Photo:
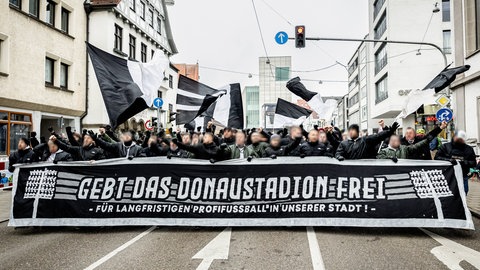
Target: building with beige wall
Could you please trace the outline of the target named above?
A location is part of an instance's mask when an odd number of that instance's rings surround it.
[[[83,1],[73,0],[5,0],[0,2],[0,156],[5,155],[16,148],[18,141],[21,137],[28,137],[28,132],[35,131],[41,136],[49,136],[48,127],[52,126],[57,130],[63,130],[65,126],[71,126],[75,129],[80,129],[80,119],[85,112],[85,87],[86,53],[85,49],[86,23]]]

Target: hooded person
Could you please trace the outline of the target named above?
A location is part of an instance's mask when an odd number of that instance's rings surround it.
[[[270,143],[266,149],[265,148],[265,153],[263,157],[266,157],[275,158],[278,156],[287,156],[299,146],[303,137],[299,136],[294,140],[287,145],[282,145],[282,140],[281,136],[277,134],[273,134],[270,138]]]
[[[467,136],[466,132],[462,130],[458,130],[455,134],[451,141],[451,142],[443,144],[438,150],[435,157],[435,160],[441,160],[450,161],[453,165],[460,164],[461,166],[464,179],[464,183],[465,193],[468,193],[469,189],[468,184],[468,175],[470,168],[474,168],[477,164],[476,163],[476,156],[473,148],[466,144]]]
[[[40,161],[52,162],[55,163],[62,162],[73,161],[73,158],[71,154],[59,148],[57,144],[56,145],[54,141],[50,140],[45,144],[40,144],[34,148],[33,149],[33,150],[38,157],[40,157]]]
[[[14,172],[14,165],[17,164],[31,163],[37,161],[37,158],[30,145],[30,141],[27,137],[22,137],[19,141],[17,146],[17,150],[10,154],[9,159],[9,165],[8,169],[10,172]]]
[[[58,140],[56,136],[51,136],[50,139],[52,141],[57,145],[59,149],[71,154],[73,160],[78,161],[85,161],[100,160],[105,158],[103,150],[95,145],[95,141],[93,137],[88,133],[84,132],[82,139],[82,146],[74,146],[67,144],[60,140]]]
[[[386,131],[379,132],[378,134],[373,134],[368,136],[360,137],[359,134],[359,126],[356,124],[349,125],[348,132],[349,139],[341,142],[338,147],[335,156],[340,162],[346,159],[360,159],[371,158],[370,153],[374,152],[375,147],[384,140],[389,137],[395,133],[399,126],[397,122],[394,122],[390,128]]]
[[[105,151],[111,154],[115,157],[120,158],[144,157],[145,155],[141,146],[138,145],[134,140],[132,132],[128,131],[122,133],[120,137],[120,142],[107,142],[100,138],[91,130],[89,130],[88,133],[95,141],[97,145]]]

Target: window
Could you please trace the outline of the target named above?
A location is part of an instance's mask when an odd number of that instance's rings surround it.
[[[115,26],[115,32],[114,36],[115,36],[114,48],[119,51],[122,51],[123,33],[123,29],[119,26],[116,23]]]
[[[442,21],[445,22],[450,22],[451,18],[450,20],[451,13],[450,6],[450,0],[442,0]]]
[[[384,77],[376,83],[376,104],[388,98],[387,79],[389,78],[386,76]]]
[[[464,13],[465,11],[465,42],[467,56],[475,52],[480,49],[480,0],[465,0]]]
[[[290,76],[290,68],[288,67],[276,67],[275,70],[275,77],[276,81],[288,81]]]
[[[68,89],[68,73],[69,67],[67,64],[63,63],[61,63],[60,70],[60,87],[63,88]]]
[[[386,31],[387,27],[386,12],[381,18],[378,23],[374,30],[374,38],[376,39],[380,39]]]
[[[163,95],[162,91],[158,91],[158,98],[162,98],[163,97],[162,93]]]
[[[361,119],[363,120],[367,120],[367,107],[365,104],[363,107],[362,105],[361,112]]]
[[[385,1],[386,0],[378,0],[374,2],[374,20],[380,12],[382,8]]]
[[[173,76],[171,75],[169,75],[169,88],[173,89]]]
[[[451,39],[451,31],[449,30],[444,30],[443,33],[443,51],[446,53],[450,53],[452,52]]]
[[[148,22],[151,27],[153,27],[154,23],[154,13],[152,9],[150,8],[148,11]]]
[[[140,16],[144,21],[145,19],[145,4],[142,0],[140,3]]]
[[[39,0],[29,0],[29,14],[38,18],[39,16]]]
[[[54,68],[55,60],[52,59],[47,57],[45,63],[45,83],[49,85],[53,85],[54,83]]]
[[[358,65],[358,59],[356,59],[348,68],[348,74],[350,75],[357,69]]]
[[[361,68],[360,73],[360,80],[364,79],[365,78],[367,73],[366,66],[365,66]]]
[[[8,61],[8,50],[9,50],[8,46],[8,42],[7,38],[9,38],[5,36],[1,37],[0,35],[0,75],[4,74],[8,74],[9,70]]]
[[[70,13],[67,9],[63,8],[61,10],[61,30],[68,34],[69,32],[69,15]]]
[[[357,93],[350,98],[349,97],[348,105],[349,103],[349,107],[351,107],[359,102],[359,93]]]
[[[21,9],[21,4],[22,0],[9,0],[9,3],[12,5],[16,6],[16,7]]]
[[[47,23],[53,26],[55,25],[55,11],[56,3],[50,0],[48,2],[47,0],[46,11],[46,23]]]
[[[157,17],[157,23],[156,28],[157,34],[158,32],[161,36],[161,32],[162,20],[160,17]]]
[[[136,0],[130,0],[130,9],[134,11],[136,10]]]
[[[358,75],[356,76],[350,80],[349,85],[349,91],[351,91],[359,84]]]
[[[362,87],[360,91],[360,96],[361,98],[365,98],[367,95],[367,87],[366,85]]]
[[[141,62],[144,62],[144,64],[147,60],[147,45],[143,43],[141,43]]]
[[[28,137],[32,125],[31,118],[32,120],[31,114],[27,114],[14,112],[0,111],[0,155],[8,155],[12,152],[16,150],[19,141],[21,137]]]
[[[384,44],[377,52],[375,55],[375,74],[379,73],[387,64],[387,54],[386,45]]]
[[[131,59],[135,59],[136,57],[135,53],[136,49],[136,38],[134,36],[130,35],[129,36],[129,58]]]
[[[153,58],[155,53],[155,50],[152,49],[151,52],[151,58]]]

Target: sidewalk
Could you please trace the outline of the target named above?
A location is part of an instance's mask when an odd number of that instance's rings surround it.
[[[474,180],[470,179],[469,182],[469,192],[467,198],[467,204],[469,208],[474,215],[480,216],[480,181],[478,180]]]
[[[0,222],[2,222],[8,220],[10,214],[12,190],[11,189],[9,190],[0,190]]]

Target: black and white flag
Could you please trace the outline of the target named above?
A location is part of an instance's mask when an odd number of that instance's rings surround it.
[[[274,118],[274,128],[281,128],[293,126],[299,126],[311,115],[312,111],[302,107],[279,98],[277,101],[275,113]]]
[[[324,101],[319,93],[309,91],[301,82],[299,77],[295,77],[288,81],[286,87],[294,94],[305,100],[312,109],[314,111],[318,114],[319,119],[322,119],[328,122],[332,119],[334,111],[337,107],[337,101],[332,99],[328,99]]]
[[[461,67],[451,68],[447,67],[439,74],[422,90],[418,89],[411,91],[406,98],[403,106],[402,111],[397,117],[397,119],[404,118],[418,110],[419,107],[423,105],[435,104],[437,98],[436,93],[441,91],[447,87],[456,79],[456,75],[463,73],[470,69],[470,65],[460,66]]]
[[[136,114],[152,106],[154,100],[158,95],[158,90],[164,78],[164,73],[169,61],[162,52],[155,53],[153,59],[146,63],[142,63],[128,60],[115,56],[97,48],[92,45],[87,43],[87,49],[99,84],[110,121],[111,126],[115,128]]]
[[[192,120],[197,127],[205,125],[205,121],[213,120],[216,125],[227,127],[243,128],[243,109],[240,84],[231,84],[218,90],[184,76],[180,75],[177,94],[177,124],[189,124],[193,127]]]

